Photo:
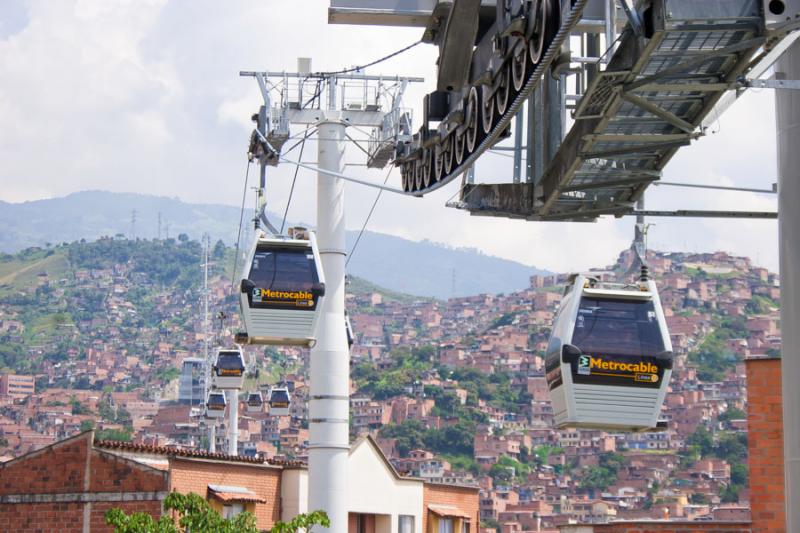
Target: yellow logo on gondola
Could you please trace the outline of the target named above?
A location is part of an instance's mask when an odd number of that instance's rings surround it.
[[[601,370],[617,371],[638,374],[658,374],[658,367],[651,363],[646,362],[630,363],[615,361],[609,361],[599,358],[591,357],[590,368]]]
[[[261,296],[263,299],[282,300],[309,300],[313,299],[312,293],[305,291],[277,291],[270,289],[261,289]]]

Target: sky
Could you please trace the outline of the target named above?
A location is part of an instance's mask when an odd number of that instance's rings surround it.
[[[295,71],[297,57],[312,57],[313,70],[336,70],[370,62],[420,39],[421,29],[327,25],[327,0],[229,0],[1,0],[0,5],[0,151],[0,201],[19,202],[63,196],[73,192],[94,189],[177,197],[187,202],[241,204],[251,117],[262,101],[254,79],[238,77],[239,70]],[[458,192],[460,179],[422,199],[383,193],[367,229],[413,239],[479,249],[484,253],[559,272],[583,270],[612,263],[633,237],[633,218],[605,218],[593,224],[516,221],[479,217],[443,205]],[[707,135],[681,151],[665,169],[663,180],[768,188],[776,181],[774,99],[770,90],[750,91],[717,120]],[[649,246],[657,250],[700,252],[722,250],[751,257],[756,263],[778,271],[777,221],[654,218],[649,233]],[[712,191],[661,186],[647,189],[648,209],[702,209],[775,210],[775,195]],[[435,47],[422,45],[366,71],[371,74],[422,76],[427,80],[406,92],[405,104],[418,110],[423,95],[435,88]],[[289,220],[315,220],[315,172],[300,170]],[[346,215],[348,229],[360,229],[377,193],[374,189],[348,183]],[[283,213],[295,168],[284,165],[268,171],[268,208]],[[476,163],[476,182],[495,182],[511,176],[510,158],[489,154]],[[382,182],[388,171],[349,166],[346,173]],[[351,145],[344,161],[363,165],[365,156]],[[315,162],[316,145],[308,143],[304,160]],[[399,172],[394,170],[388,181],[399,187]]]

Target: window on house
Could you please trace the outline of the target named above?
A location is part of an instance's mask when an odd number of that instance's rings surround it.
[[[414,516],[408,515],[399,515],[399,522],[398,533],[414,533]]]
[[[234,517],[244,512],[244,505],[241,503],[233,503],[224,505],[222,514],[223,518],[229,519]]]
[[[469,533],[470,531],[470,524],[468,520],[463,520],[462,523],[461,529],[461,533]]]
[[[453,528],[453,522],[452,518],[441,518],[439,521],[439,526],[438,533],[454,533]]]

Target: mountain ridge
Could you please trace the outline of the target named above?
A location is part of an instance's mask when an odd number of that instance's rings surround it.
[[[181,232],[195,239],[207,232],[215,242],[219,238],[227,244],[235,244],[240,208],[218,204],[196,204],[164,196],[91,190],[77,192],[61,197],[16,203],[0,201],[0,252],[12,253],[29,247],[119,235],[135,238],[177,237]],[[414,241],[378,232],[365,231],[348,267],[349,272],[388,289],[419,296],[442,298],[487,293],[507,293],[527,287],[531,275],[549,273],[532,266],[488,255],[471,248],[456,248],[429,241]],[[350,251],[358,235],[358,231],[347,231],[347,246]],[[57,236],[49,228],[58,228]],[[424,275],[408,275],[416,272]]]

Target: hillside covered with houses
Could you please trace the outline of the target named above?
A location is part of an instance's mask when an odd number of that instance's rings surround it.
[[[748,512],[745,359],[778,356],[780,347],[778,276],[723,252],[700,254],[650,252],[648,262],[659,287],[676,357],[671,385],[663,411],[669,429],[654,434],[555,429],[542,359],[566,275],[532,276],[528,289],[513,293],[435,300],[393,293],[356,278],[348,285],[347,306],[356,339],[351,351],[351,437],[371,434],[398,471],[439,482],[481,486],[480,515],[486,528],[517,522],[523,531],[554,527],[570,519],[599,523],[616,518],[717,517],[739,518]],[[119,237],[36,248],[0,257],[0,456],[7,460],[93,427],[101,438],[183,448],[205,448],[208,444],[204,423],[191,406],[200,399],[180,395],[180,374],[185,358],[202,357],[206,344],[229,343],[239,326],[231,276],[234,251],[218,241],[211,254],[210,298],[214,329],[207,340],[202,326],[202,246],[183,235],[175,240],[129,240]],[[304,460],[308,441],[306,411],[308,351],[300,348],[249,348],[256,363],[246,380],[249,390],[283,380],[293,389],[290,415],[240,411],[240,454]],[[633,263],[633,253],[624,250],[617,262],[592,272],[601,279],[620,279]]]

